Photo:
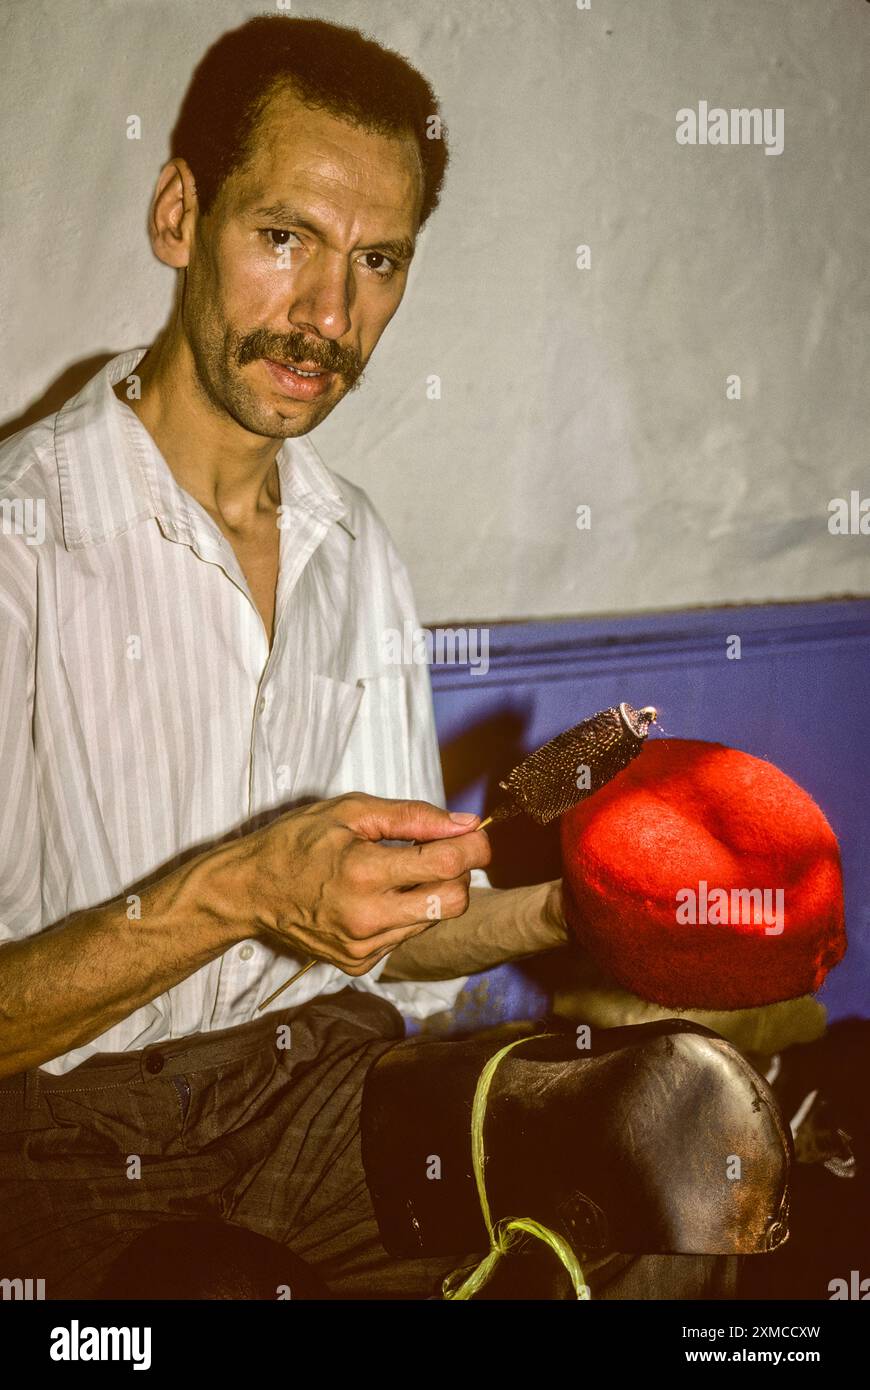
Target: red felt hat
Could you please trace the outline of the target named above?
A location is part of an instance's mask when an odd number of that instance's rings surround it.
[[[625,988],[647,1000],[675,1008],[737,1009],[777,1002],[815,991],[846,951],[841,868],[837,839],[822,812],[808,793],[772,764],[721,744],[664,738],[650,740],[635,760],[602,789],[564,814],[561,825],[564,901],[567,924],[596,962]]]

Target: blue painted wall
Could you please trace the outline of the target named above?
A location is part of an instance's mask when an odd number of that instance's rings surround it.
[[[489,671],[478,675],[468,666],[432,664],[431,674],[449,807],[482,811],[498,798],[497,782],[525,753],[599,709],[627,700],[637,706],[655,704],[666,735],[723,742],[775,763],[817,800],[841,841],[849,948],[844,961],[828,978],[820,994],[832,1019],[851,1015],[870,1016],[870,756],[870,600],[835,602],[720,609],[590,621],[562,621],[496,625],[489,629]],[[492,883],[500,888],[559,876],[560,870],[556,827],[542,830],[523,818],[501,824],[493,831]],[[502,1018],[536,1017],[546,1010],[546,998],[527,967],[509,966],[488,973],[487,988],[458,1005],[456,1025],[485,1026]],[[727,659],[728,638],[741,638],[740,660]]]

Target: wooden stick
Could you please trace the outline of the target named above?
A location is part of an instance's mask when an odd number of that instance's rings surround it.
[[[262,1011],[303,975],[315,965],[319,963],[316,957],[311,959],[257,1007],[257,1012]]]

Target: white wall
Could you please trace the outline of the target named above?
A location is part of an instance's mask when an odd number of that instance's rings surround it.
[[[594,0],[585,12],[572,0],[296,0],[291,11],[355,24],[405,53],[427,72],[443,99],[454,156],[443,203],[426,231],[404,304],[373,360],[368,383],[313,435],[330,465],[367,486],[411,565],[424,621],[585,614],[870,592],[870,537],[828,535],[828,501],[855,488],[870,497],[867,154],[870,6],[860,0]],[[0,417],[19,416],[73,362],[150,340],[168,309],[172,274],[152,260],[144,233],[147,202],[191,67],[217,34],[266,7],[220,0],[6,0],[3,16],[3,358]],[[785,147],[778,157],[758,147],[681,147],[675,140],[675,112],[702,99],[712,105],[784,108]],[[592,531],[575,528],[576,504],[592,505]],[[728,373],[742,376],[742,401],[725,400]],[[591,244],[592,269],[575,268],[577,244]],[[426,400],[426,377],[442,376],[442,400]],[[143,118],[142,141],[125,138],[129,114]]]

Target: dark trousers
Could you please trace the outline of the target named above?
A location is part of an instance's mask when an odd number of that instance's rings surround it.
[[[273,1239],[307,1261],[339,1299],[437,1298],[444,1275],[484,1252],[468,1252],[449,1258],[395,1259],[382,1247],[362,1163],[358,1120],[367,1070],[404,1034],[401,1017],[389,1002],[350,988],[236,1028],[184,1038],[138,1052],[99,1055],[61,1077],[34,1070],[0,1082],[0,1278],[44,1279],[47,1299],[94,1298],[115,1260],[138,1236],[166,1222],[216,1218]],[[735,1294],[737,1260],[710,1256],[613,1256],[583,1268],[593,1298],[730,1298]]]

